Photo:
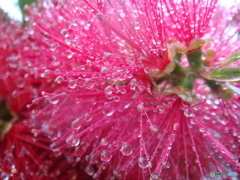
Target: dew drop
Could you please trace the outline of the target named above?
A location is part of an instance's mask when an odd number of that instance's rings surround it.
[[[69,88],[73,89],[77,87],[77,81],[75,80],[70,80],[68,83]]]
[[[99,179],[100,175],[100,173],[98,172],[93,175],[93,179]]]
[[[126,88],[122,88],[120,91],[121,94],[126,94],[127,91]]]
[[[68,37],[69,36],[68,31],[69,30],[63,29],[61,31],[61,35],[65,37]]]
[[[106,94],[112,94],[113,87],[111,86],[107,86],[104,91]]]
[[[73,121],[71,125],[72,128],[76,130],[80,129],[82,124],[81,125],[81,121],[78,119],[77,119]]]
[[[88,113],[85,113],[83,117],[83,120],[88,121],[88,122],[92,120],[92,115]]]
[[[69,59],[71,59],[73,56],[73,52],[69,50],[68,49],[65,53],[66,57]]]
[[[62,76],[58,76],[55,80],[56,83],[59,84],[64,80]]]
[[[114,96],[113,99],[113,101],[118,102],[120,101],[120,97],[118,96]]]
[[[101,154],[101,160],[104,162],[109,162],[111,160],[112,156],[113,155],[108,152],[109,151],[104,150],[103,150]]]
[[[156,132],[158,131],[158,129],[156,125],[151,125],[150,128],[151,131]]]
[[[58,96],[52,96],[47,98],[50,104],[56,104],[60,101],[59,100]]]
[[[139,30],[140,28],[140,24],[138,22],[134,22],[134,28],[135,30]]]
[[[130,82],[130,88],[131,90],[135,90],[135,89],[137,85],[137,80],[136,79],[132,79]]]
[[[70,145],[71,146],[75,147],[79,145],[80,143],[80,139],[79,138],[75,138],[74,135],[69,136],[66,140],[66,143]]]
[[[184,115],[187,117],[193,117],[194,115],[193,111],[191,109],[187,109],[184,111]]]
[[[124,142],[122,145],[121,149],[120,150],[124,156],[130,156],[132,154],[133,150],[131,145],[127,143]]]
[[[90,158],[89,161],[90,164],[97,164],[98,162],[98,158],[96,154],[92,154],[89,158]],[[85,159],[87,160],[87,156],[88,157],[87,155]]]
[[[110,116],[113,115],[114,111],[114,106],[113,108],[112,104],[105,103],[102,109],[102,113],[106,115],[106,116]]]
[[[139,112],[142,112],[143,108],[144,108],[143,103],[141,103],[137,105],[137,108]]]
[[[107,139],[103,138],[102,138],[100,143],[102,146],[106,146],[108,143]]]
[[[99,20],[103,20],[103,14],[99,13],[96,14],[96,15]]]
[[[140,168],[147,168],[148,166],[148,162],[146,158],[140,157],[138,160],[138,164]]]
[[[200,128],[199,130],[200,132],[204,132],[205,131],[204,128]]]
[[[158,173],[154,172],[151,174],[151,176],[150,180],[160,180],[159,175]]]
[[[86,166],[85,171],[89,176],[92,176],[94,174],[94,170],[92,166],[91,165],[87,165],[89,166]]]

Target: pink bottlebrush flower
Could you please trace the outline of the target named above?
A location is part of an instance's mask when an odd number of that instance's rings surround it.
[[[240,25],[229,18],[223,16],[227,9],[222,12],[218,11],[219,5],[216,0],[178,1],[152,1],[148,0],[142,1],[129,0],[123,1],[69,1],[50,1],[39,4],[31,10],[27,8],[30,14],[30,23],[33,23],[33,29],[30,28],[28,36],[33,41],[32,48],[41,55],[27,58],[32,67],[37,67],[39,74],[45,73],[44,77],[51,85],[52,89],[42,91],[43,98],[34,102],[37,106],[41,105],[38,111],[33,112],[34,117],[44,133],[54,141],[50,146],[53,150],[76,158],[87,173],[95,179],[210,179],[210,172],[239,172],[240,168],[239,157],[239,143],[240,139],[239,124],[240,115],[239,108],[239,39],[236,35]],[[222,23],[218,22],[218,17],[223,17]],[[230,12],[231,17],[235,17],[236,13]],[[49,101],[47,105],[45,99]]]
[[[32,71],[26,58],[31,55],[26,56],[27,46],[31,46],[31,39],[27,39],[20,28],[20,24],[5,18],[5,14],[0,14],[0,43],[0,96],[0,179],[8,180],[9,179],[17,180],[24,179],[32,179],[36,180],[49,179],[86,179],[87,175],[84,171],[80,169],[75,159],[63,156],[51,151],[49,146],[52,142],[52,140],[42,134],[41,130],[37,129],[34,121],[31,120],[35,118],[31,116],[34,111],[33,109],[26,105],[31,103],[33,99],[37,98],[42,90],[42,88],[49,89],[47,81],[43,83],[42,74],[40,78],[33,73],[35,70]],[[34,48],[30,50],[33,52]]]

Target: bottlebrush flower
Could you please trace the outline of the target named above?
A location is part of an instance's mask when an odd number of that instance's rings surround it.
[[[52,83],[51,90],[42,92],[44,98],[34,102],[37,106],[48,100],[49,104],[34,112],[37,121],[45,134],[55,141],[50,145],[53,150],[81,159],[81,165],[85,167],[85,171],[95,179],[210,179],[209,172],[239,171],[239,143],[240,139],[239,124],[239,61],[239,39],[236,35],[240,24],[232,23],[231,18],[224,19],[220,24],[218,20],[227,9],[223,12],[217,11],[219,5],[216,0],[177,1],[137,1],[133,0],[119,1],[70,1],[47,1],[27,11],[31,14],[30,21],[33,25],[30,36],[35,43],[33,47],[42,57],[28,57],[32,67],[42,66],[38,70],[39,74],[47,72],[46,78]],[[230,12],[232,18],[236,13]]]
[[[50,149],[49,144],[53,141],[42,134],[41,130],[37,129],[34,121],[31,120],[35,118],[31,116],[34,111],[34,108],[27,108],[27,104],[31,103],[33,99],[37,98],[42,90],[41,88],[48,87],[48,83],[43,81],[41,77],[37,79],[32,72],[35,72],[29,66],[25,52],[28,50],[25,48],[31,44],[31,40],[27,39],[20,28],[20,24],[6,18],[4,14],[0,13],[0,75],[0,159],[0,179],[8,180],[9,179],[17,180],[24,179],[32,179],[36,180],[45,179],[86,179],[87,174],[79,168],[77,162],[71,158],[60,155]]]

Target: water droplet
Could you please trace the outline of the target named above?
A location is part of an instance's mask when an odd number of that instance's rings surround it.
[[[107,86],[104,91],[106,94],[112,94],[113,88],[112,86]]]
[[[91,165],[87,165],[89,166],[86,166],[85,171],[89,176],[92,176],[94,174],[94,170],[92,166]]]
[[[73,56],[73,52],[69,50],[68,49],[65,53],[66,57],[69,59],[71,59]]]
[[[180,125],[179,123],[174,123],[173,128],[175,130],[179,129]]]
[[[89,163],[92,164],[97,164],[98,162],[98,158],[96,154],[92,154],[92,155],[89,156],[91,157],[87,156],[84,158],[88,161],[89,160]],[[91,159],[89,159],[89,158],[90,158]]]
[[[68,37],[69,36],[68,31],[69,30],[63,29],[61,31],[61,35],[65,37]]]
[[[73,121],[71,125],[72,128],[76,130],[80,129],[82,124],[81,125],[81,121],[78,119],[77,119]]]
[[[114,111],[114,108],[111,103],[107,104],[109,103],[105,103],[102,109],[102,113],[106,115],[106,116],[110,116],[113,115]]]
[[[75,147],[79,145],[80,143],[80,139],[79,138],[75,138],[74,135],[70,135],[66,140],[66,143],[70,145],[71,146]]]
[[[83,117],[83,120],[88,121],[88,122],[92,120],[92,115],[88,114],[90,113],[85,113]]]
[[[64,80],[62,76],[58,76],[55,80],[56,83],[59,84]]]
[[[134,22],[134,28],[135,30],[139,30],[140,28],[140,24],[138,22]]]
[[[158,131],[158,129],[156,125],[151,125],[150,128],[151,131],[156,132]]]
[[[50,50],[53,51],[54,51],[59,47],[54,44],[51,44],[50,46]]]
[[[102,146],[106,146],[108,143],[107,139],[103,138],[102,138],[100,143]]]
[[[132,154],[133,150],[131,145],[127,143],[124,142],[122,145],[121,149],[119,150],[121,151],[123,155],[128,156]]]
[[[73,89],[77,87],[77,81],[75,80],[70,80],[68,83],[69,88],[72,88]]]
[[[135,90],[135,89],[137,85],[137,80],[136,79],[132,79],[130,82],[130,88],[131,90]]]
[[[200,128],[199,130],[200,132],[204,132],[205,131],[204,128]]]
[[[184,115],[187,117],[193,117],[194,115],[193,111],[191,109],[187,109],[184,111]]]
[[[99,20],[103,20],[103,14],[99,13],[96,14],[96,15]]]
[[[113,155],[108,152],[109,151],[104,150],[103,150],[101,154],[101,160],[104,162],[109,162],[111,160],[112,156]]]
[[[60,101],[59,100],[58,96],[51,96],[47,98],[50,104],[56,104]]]
[[[121,94],[126,94],[127,91],[126,88],[122,88],[120,91]]]
[[[93,175],[93,179],[99,179],[100,175],[100,173],[98,172]]]
[[[120,97],[118,96],[114,96],[113,99],[113,101],[118,102],[120,101]]]
[[[158,173],[154,172],[151,174],[151,176],[150,180],[160,180],[159,175]]]
[[[137,105],[137,108],[139,112],[142,112],[143,108],[143,103],[141,103]]]
[[[146,158],[140,157],[138,160],[138,164],[140,168],[147,168],[148,166],[148,162]]]

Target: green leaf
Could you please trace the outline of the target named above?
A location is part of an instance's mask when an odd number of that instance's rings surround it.
[[[223,62],[223,66],[225,66],[237,61],[240,60],[240,51],[238,51],[236,52],[230,56],[226,58]]]
[[[206,72],[202,74],[203,76],[204,77],[209,80],[222,81],[239,81],[240,79],[240,68],[226,68],[222,69],[219,69],[207,72]]]

